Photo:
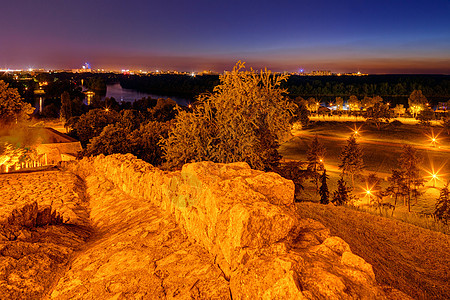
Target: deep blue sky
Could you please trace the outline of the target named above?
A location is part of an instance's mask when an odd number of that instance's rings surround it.
[[[275,71],[298,71],[301,67],[306,71],[325,69],[340,72],[358,71],[372,73],[441,73],[450,74],[450,0],[380,0],[376,1],[354,0],[347,1],[295,0],[252,1],[248,0],[145,0],[23,0],[19,1],[3,1],[0,11],[0,68],[78,68],[87,60],[94,68],[139,69],[175,69],[187,71],[199,71],[205,69],[220,71],[231,68],[239,59],[247,62],[247,66],[256,68],[267,67]]]

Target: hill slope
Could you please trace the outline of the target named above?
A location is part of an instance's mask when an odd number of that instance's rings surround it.
[[[311,218],[319,221],[331,230],[331,234],[339,236],[349,244],[353,252],[363,258],[372,265],[378,282],[392,286],[417,299],[450,299],[450,237],[444,234],[428,230],[405,223],[353,210],[343,207],[328,206],[312,203],[304,202],[297,205],[299,215],[303,218]]]

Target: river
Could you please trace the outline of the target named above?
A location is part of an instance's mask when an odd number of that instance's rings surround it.
[[[106,95],[102,99],[109,97],[109,98],[113,97],[118,102],[133,102],[142,98],[146,97],[150,97],[154,99],[164,98],[165,99],[169,98],[175,101],[178,105],[183,106],[187,106],[191,101],[191,100],[184,98],[159,95],[144,93],[131,89],[125,89],[121,87],[120,83],[113,84],[107,85],[107,90]]]

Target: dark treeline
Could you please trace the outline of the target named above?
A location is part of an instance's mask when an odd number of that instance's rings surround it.
[[[407,107],[409,95],[415,90],[420,90],[434,106],[439,102],[447,102],[450,98],[450,75],[379,75],[357,76],[301,76],[293,75],[281,86],[287,89],[291,98],[301,97],[306,98],[313,97],[321,102],[334,102],[336,97],[341,97],[346,101],[353,94],[360,99],[366,97],[381,96],[384,100],[396,104],[402,104]],[[75,86],[80,85],[82,79],[85,86],[94,91],[99,95],[105,95],[106,85],[119,82],[123,88],[135,90],[146,93],[169,96],[177,96],[192,99],[202,93],[211,92],[219,82],[219,75],[208,75],[196,76],[168,74],[150,75],[128,75],[109,73],[76,73],[41,73],[36,76],[36,80],[25,80],[15,81],[12,77],[3,75],[0,79],[10,83],[12,87],[18,88],[19,92],[26,101],[32,103],[34,97],[33,92],[38,82],[46,81],[50,83],[46,90],[46,98],[58,98],[64,90],[69,90],[73,98],[77,95],[72,95],[78,92],[73,86],[70,90],[65,86],[70,82]]]
[[[356,76],[298,76],[292,75],[282,86],[288,90],[291,99],[300,96],[304,98],[314,97],[320,101],[332,101],[337,97],[342,97],[346,100],[352,95],[362,98],[366,96],[380,96],[395,104],[403,104],[407,107],[407,99],[414,90],[422,90],[423,94],[434,104],[440,101],[447,101],[450,97],[450,75],[382,75]],[[165,74],[161,75],[139,76],[135,75],[119,77],[122,87],[149,93],[168,95],[177,95],[192,98],[201,93],[210,92],[219,82],[219,77],[214,75],[193,77],[185,75],[173,75]]]
[[[136,90],[142,92],[153,94],[172,96],[178,96],[193,99],[201,93],[211,92],[215,86],[219,84],[219,76],[215,75],[190,76],[188,75],[161,74],[159,75],[150,75],[142,76],[136,75],[120,76],[120,83],[123,88]]]
[[[314,97],[321,101],[333,101],[335,97],[341,97],[347,100],[349,96],[354,95],[359,98],[379,96],[390,101],[395,104],[403,104],[407,107],[407,100],[410,94],[415,90],[422,90],[423,94],[434,104],[440,101],[447,101],[450,97],[450,75],[369,75],[367,76],[290,76],[288,80],[283,87],[288,89],[290,97],[294,98],[300,96],[304,98],[309,97]]]

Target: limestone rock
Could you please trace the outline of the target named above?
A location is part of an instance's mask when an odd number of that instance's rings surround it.
[[[348,251],[345,251],[342,255],[341,262],[342,264],[359,270],[367,274],[372,278],[375,280],[375,275],[372,267],[369,263],[365,262],[362,258]]]
[[[297,273],[294,269],[297,263],[288,257],[280,257],[261,256],[261,257],[248,261],[245,265],[241,265],[233,274],[230,283],[230,288],[234,299],[306,299],[300,290]]]
[[[326,239],[323,243],[323,245],[327,247],[342,257],[343,253],[347,252],[351,253],[350,247],[349,246],[345,241],[338,237],[334,236]]]
[[[91,220],[103,238],[77,258],[52,293],[52,297],[63,299],[72,297],[117,299],[133,297],[202,298],[272,299],[386,299],[387,295],[376,282],[371,266],[353,253],[343,239],[330,236],[330,231],[317,221],[297,218],[293,206],[294,184],[275,174],[252,170],[246,163],[222,164],[203,162],[184,165],[180,172],[164,172],[130,155],[119,154],[85,159],[72,168],[81,174],[89,174],[86,180],[91,200],[90,204]]]

